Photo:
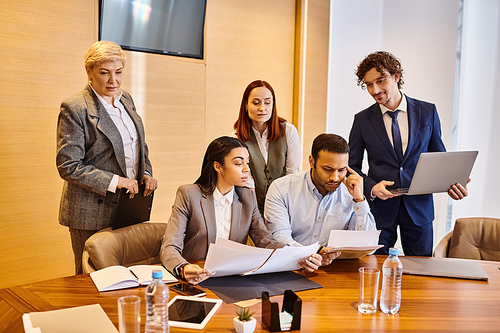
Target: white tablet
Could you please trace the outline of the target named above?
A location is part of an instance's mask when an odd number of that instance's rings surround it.
[[[169,324],[171,327],[175,327],[195,329],[203,329],[221,305],[223,300],[219,299],[215,299],[186,296],[177,295],[168,303],[169,315]]]

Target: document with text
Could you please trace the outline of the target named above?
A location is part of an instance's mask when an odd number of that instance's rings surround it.
[[[306,258],[317,251],[318,247],[318,243],[303,247],[287,246],[277,249],[268,249],[249,246],[225,239],[218,238],[215,244],[210,244],[205,263],[205,268],[215,273],[214,277],[234,275],[243,275],[260,274],[278,272],[295,270],[300,269],[299,260]]]

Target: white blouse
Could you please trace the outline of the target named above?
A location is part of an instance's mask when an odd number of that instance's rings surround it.
[[[215,189],[213,193],[214,205],[216,218],[217,232],[216,231],[217,238],[229,239],[230,230],[231,226],[232,214],[232,207],[234,192],[234,185],[233,189],[225,195],[221,194],[217,187]]]

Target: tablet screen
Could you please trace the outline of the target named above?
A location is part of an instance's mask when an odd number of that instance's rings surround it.
[[[222,301],[215,299],[199,298],[187,296],[183,296],[177,295],[169,303],[169,317],[170,325],[176,327],[183,327],[188,328],[203,329],[210,319],[221,305]]]

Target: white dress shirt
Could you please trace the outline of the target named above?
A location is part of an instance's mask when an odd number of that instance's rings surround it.
[[[285,134],[287,142],[287,151],[286,164],[285,166],[286,170],[286,174],[289,174],[301,171],[301,158],[300,141],[297,130],[294,125],[287,122],[285,128]],[[267,165],[268,157],[269,146],[268,137],[268,128],[265,129],[262,135],[252,126],[253,131],[260,149],[262,155]]]
[[[137,131],[135,125],[120,100],[122,93],[115,99],[114,103],[115,105],[110,104],[103,99],[94,89],[91,84],[92,89],[110,116],[121,135],[124,148],[126,166],[127,178],[132,179],[136,179],[137,177],[139,154],[140,149]],[[115,174],[109,184],[108,191],[115,193],[118,184],[119,176]]]
[[[217,229],[216,238],[220,238],[229,239],[230,230],[231,226],[232,210],[232,205],[234,193],[234,186],[226,195],[222,195],[216,187],[213,193],[216,221]]]
[[[407,103],[406,96],[401,92],[402,97],[401,101],[398,107],[394,110],[390,110],[383,105],[379,104],[382,114],[384,123],[390,142],[394,146],[392,134],[392,117],[386,112],[390,111],[401,110],[398,114],[397,119],[400,130],[402,143],[403,156],[407,148],[409,136],[409,130],[407,108]]]
[[[323,246],[327,245],[331,230],[376,230],[375,220],[371,213],[367,200],[360,202],[355,202],[343,182],[334,192],[329,192],[323,197],[311,180],[311,168],[309,170],[284,176],[272,182],[267,193],[264,212],[266,224],[275,239],[286,245],[310,245],[316,242]]]

